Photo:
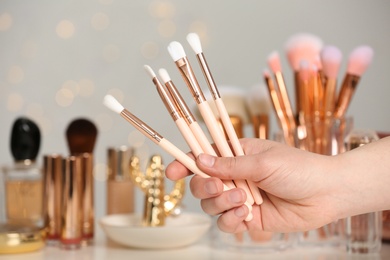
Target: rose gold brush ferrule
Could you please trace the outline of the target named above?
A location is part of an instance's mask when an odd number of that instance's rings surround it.
[[[299,70],[294,72],[294,85],[295,89],[296,109],[296,117],[298,117],[301,112],[302,114],[303,109],[302,98],[302,93],[301,95],[302,89],[301,82],[299,74]]]
[[[340,119],[345,116],[346,112],[351,101],[353,95],[360,79],[360,76],[353,75],[349,74],[348,73],[345,77],[341,87],[335,110],[335,115],[334,113],[335,118]]]
[[[90,244],[94,236],[94,188],[93,165],[93,153],[80,153],[82,168],[83,181],[82,192],[82,210],[83,208],[82,217],[82,238],[86,244]]]
[[[282,130],[284,137],[286,143],[291,146],[295,146],[290,134],[289,127],[288,119],[287,119],[282,106],[281,98],[275,87],[273,82],[271,78],[267,76],[264,78],[272,101],[273,106],[279,120],[278,121]]]
[[[125,109],[119,114],[138,130],[145,135],[150,138],[153,142],[157,144],[160,143],[163,138],[163,137],[150,127],[137,117],[127,110]]]
[[[76,249],[80,247],[82,240],[82,226],[81,222],[82,212],[82,200],[81,196],[82,192],[82,172],[81,157],[77,156],[70,156],[70,157],[63,159],[63,172],[64,176],[63,189],[62,218],[62,229],[60,241],[63,248],[68,249]]]
[[[175,62],[182,76],[190,90],[197,104],[199,104],[205,102],[206,100],[201,89],[192,69],[188,60],[187,57],[183,57]]]
[[[331,79],[325,78],[324,98],[323,113],[326,118],[332,117],[334,112],[335,107],[336,89],[337,84],[336,79]]]
[[[214,100],[221,98],[221,97],[217,88],[215,82],[209,69],[208,65],[206,61],[203,53],[200,53],[196,55],[196,56],[201,66],[200,66],[208,84],[209,88]]]
[[[183,116],[181,114],[178,110],[175,103],[170,95],[164,87],[156,77],[153,78],[153,83],[154,83],[160,96],[160,97],[171,116],[174,121],[176,121]]]
[[[274,73],[274,74],[279,90],[282,104],[282,108],[284,108],[284,112],[286,115],[290,129],[290,131],[293,131],[296,127],[296,125],[291,105],[288,95],[285,83],[282,72],[278,71]]]
[[[48,244],[54,244],[59,241],[61,233],[61,221],[62,213],[61,215],[62,195],[62,156],[57,154],[50,155],[44,155],[44,164],[43,169],[45,185],[45,192],[44,196],[46,201],[45,206],[46,207],[45,214],[46,236],[46,240]]]
[[[188,107],[184,100],[178,91],[176,87],[172,81],[169,81],[164,84],[171,95],[173,99],[176,104],[176,106],[179,110],[183,117],[189,125],[196,121],[196,120],[192,113]]]

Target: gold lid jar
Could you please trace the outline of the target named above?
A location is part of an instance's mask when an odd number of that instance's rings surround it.
[[[25,253],[35,251],[42,249],[45,245],[45,233],[43,229],[38,229],[23,227],[18,227],[6,224],[2,224],[0,227],[0,254],[10,254]]]

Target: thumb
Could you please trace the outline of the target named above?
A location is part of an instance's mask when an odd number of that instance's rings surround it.
[[[258,181],[261,177],[257,171],[255,170],[259,168],[259,162],[255,155],[251,155],[232,157],[216,157],[211,155],[205,154],[200,154],[196,160],[197,165],[200,169],[206,173],[211,176],[217,177],[221,179],[231,180],[236,179],[245,179],[254,181]]]

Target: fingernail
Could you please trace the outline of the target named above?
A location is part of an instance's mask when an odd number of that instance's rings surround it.
[[[217,194],[218,193],[218,189],[216,184],[212,181],[208,181],[207,183],[206,181],[205,188],[206,192],[210,194],[211,195]]]
[[[242,202],[242,194],[240,190],[236,190],[232,192],[229,195],[231,202],[235,203],[239,203]]]
[[[241,218],[245,216],[246,215],[246,211],[245,211],[244,207],[240,206],[242,207],[239,207],[234,210],[234,214],[238,217]]]
[[[206,154],[201,154],[198,156],[199,162],[208,167],[213,167],[215,162],[215,158],[213,156]]]

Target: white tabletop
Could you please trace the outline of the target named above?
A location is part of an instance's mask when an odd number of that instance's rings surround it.
[[[377,255],[349,255],[342,249],[327,247],[297,247],[288,249],[284,251],[270,252],[240,252],[236,250],[224,250],[216,248],[210,245],[210,238],[208,234],[198,242],[190,246],[175,249],[165,250],[146,250],[123,247],[107,240],[103,233],[99,231],[92,246],[87,246],[77,250],[71,251],[60,249],[56,247],[47,246],[39,251],[31,253],[12,255],[0,255],[0,260],[41,260],[45,259],[56,260],[91,260],[108,259],[112,260],[123,259],[167,259],[171,260],[178,259],[183,259],[187,260],[194,259],[273,259],[371,259],[390,259],[390,244],[383,244],[381,253]]]

